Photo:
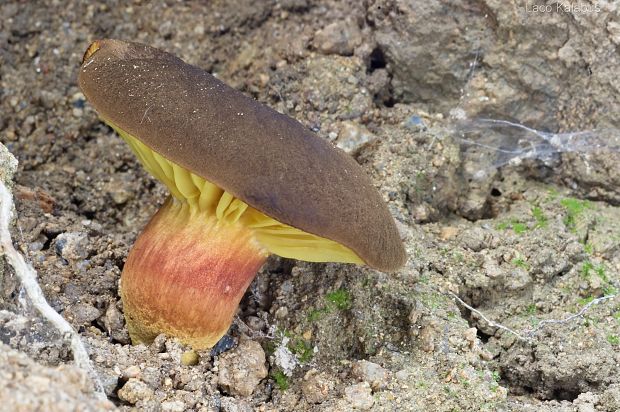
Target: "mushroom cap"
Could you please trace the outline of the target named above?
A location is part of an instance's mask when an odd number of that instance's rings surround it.
[[[85,54],[78,78],[80,88],[103,119],[121,128],[161,155],[220,187],[254,208],[278,221],[318,236],[333,240],[351,249],[370,266],[383,271],[394,271],[406,262],[406,254],[396,226],[383,200],[362,168],[347,154],[319,137],[295,120],[264,105],[225,84],[204,70],[188,64],[171,54],[143,44],[108,39],[93,42]]]

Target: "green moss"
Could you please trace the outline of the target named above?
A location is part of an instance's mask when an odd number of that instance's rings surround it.
[[[292,353],[296,355],[297,359],[303,364],[307,363],[313,358],[314,352],[312,344],[300,338],[296,338],[289,342],[288,347]]]
[[[526,314],[532,316],[530,315],[535,315],[537,312],[537,308],[535,304],[533,302],[526,307]]]
[[[286,391],[289,387],[288,377],[281,371],[280,370],[276,370],[272,372],[272,377],[278,387],[281,391]]]
[[[325,314],[329,313],[329,311],[327,308],[323,307],[324,308],[313,309],[309,312],[308,317],[308,321],[313,322],[318,320],[322,318]]]
[[[620,338],[619,336],[614,334],[611,334],[607,336],[607,340],[611,345],[616,346],[620,344]]]
[[[600,265],[595,268],[595,273],[605,282],[609,282],[609,280],[607,276],[605,267],[604,265]]]
[[[517,222],[516,222],[512,224],[512,228],[515,233],[517,234],[521,234],[525,233],[528,229],[527,225],[523,223]]]
[[[519,257],[520,258],[514,258],[511,263],[515,266],[528,270],[529,269],[529,265],[523,258]]]
[[[501,376],[499,371],[492,371],[492,378],[495,382],[499,383],[501,379]]]
[[[509,223],[505,222],[501,222],[495,227],[499,230],[505,230],[509,228],[510,227]]]
[[[580,215],[582,215],[585,210],[591,207],[588,201],[571,198],[565,198],[560,201],[560,203],[566,210],[566,215],[564,219],[564,223],[567,228],[571,231],[576,231],[576,227],[577,221]]]
[[[341,310],[345,310],[350,308],[351,304],[351,300],[349,292],[344,289],[339,289],[335,291],[330,293],[325,296],[326,301],[335,305],[337,309]]]
[[[541,208],[537,206],[534,206],[531,210],[531,212],[537,223],[535,228],[542,228],[546,227],[548,223],[548,219],[547,218],[544,214]]]
[[[351,297],[348,291],[344,289],[339,289],[335,291],[327,294],[324,299],[327,303],[326,306],[321,307],[313,309],[309,312],[308,317],[308,321],[312,322],[316,321],[320,319],[325,315],[330,313],[334,310],[348,310],[351,306]]]
[[[513,219],[509,222],[501,222],[495,227],[499,230],[505,230],[509,228],[510,228],[517,234],[521,234],[525,233],[528,229],[528,226],[524,223],[521,222],[517,219]]]
[[[581,271],[581,277],[584,279],[588,279],[591,277],[591,273],[594,266],[590,261],[586,261],[582,264]]]

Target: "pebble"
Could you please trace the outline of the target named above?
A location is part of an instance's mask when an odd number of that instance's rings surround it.
[[[171,412],[183,412],[186,410],[186,406],[184,402],[182,401],[176,400],[174,401],[166,401],[161,403],[161,409],[162,411]]]
[[[186,366],[193,366],[198,364],[200,359],[199,355],[194,351],[190,350],[185,352],[181,355],[181,363]]]
[[[368,410],[374,405],[374,398],[373,398],[370,385],[366,381],[358,384],[352,385],[345,388],[345,398],[353,409]]]
[[[329,394],[334,388],[335,384],[325,373],[319,373],[316,369],[312,369],[307,372],[301,385],[302,394],[308,403],[316,404],[321,403],[328,399]]]
[[[235,345],[235,341],[233,337],[229,335],[224,335],[216,344],[210,351],[211,356],[217,356],[232,349]]]
[[[288,308],[285,306],[281,306],[283,307],[280,307],[276,310],[275,315],[276,318],[281,320],[287,318],[288,314]]]
[[[442,227],[440,231],[440,235],[439,235],[442,240],[449,240],[455,237],[459,234],[459,229],[455,227],[449,226],[444,226],[446,227]]]
[[[261,331],[266,325],[264,321],[258,317],[254,316],[248,316],[245,320],[246,325],[251,329],[254,331]]]
[[[314,40],[315,47],[321,52],[325,54],[337,54],[345,56],[352,55],[355,48],[361,44],[362,40],[362,34],[357,24],[350,20],[346,20],[332,23],[315,33]]]
[[[87,234],[83,232],[65,232],[57,236],[55,247],[57,254],[59,255],[68,261],[76,261],[84,259],[88,256],[87,244],[88,244]]]
[[[161,353],[165,351],[166,347],[165,345],[166,343],[167,338],[165,334],[159,334],[153,341],[149,347],[152,353]]]
[[[107,331],[111,338],[117,341],[122,344],[129,344],[130,340],[129,335],[127,331],[124,327],[124,319],[123,315],[117,307],[115,302],[110,302],[106,311],[105,315],[103,319],[104,325]]]
[[[135,378],[130,378],[126,383],[118,392],[118,397],[122,400],[130,404],[135,404],[139,401],[143,400],[147,400],[153,396],[153,390],[145,383]]]
[[[395,376],[396,379],[400,381],[407,381],[409,377],[409,373],[408,371],[403,369],[404,370],[397,371],[394,376]]]
[[[250,404],[243,400],[239,400],[231,397],[222,397],[220,403],[220,407],[222,412],[253,412],[253,409]]]
[[[266,358],[263,350],[259,343],[249,340],[241,341],[239,346],[232,350],[221,355],[219,362],[219,367],[218,382],[219,386],[232,395],[246,396],[250,396],[263,378],[267,377],[267,369],[265,365]]]
[[[139,366],[135,365],[132,365],[125,369],[122,373],[122,377],[125,379],[137,378],[140,374],[140,370]]]
[[[65,317],[77,325],[88,325],[95,320],[101,316],[101,312],[98,309],[91,305],[86,303],[80,303],[70,306],[65,312]]]
[[[463,333],[463,337],[471,344],[475,344],[477,337],[477,330],[474,326],[474,328],[470,328],[466,329]]]
[[[386,388],[389,380],[389,371],[375,363],[364,360],[362,360],[353,364],[351,372],[354,377],[362,381],[369,383],[373,391],[381,390]]]
[[[467,248],[474,252],[478,252],[487,247],[487,242],[486,238],[488,232],[483,229],[479,227],[474,227],[464,231],[459,235],[459,240],[462,245]]]
[[[429,324],[421,329],[418,337],[420,344],[421,349],[426,352],[433,352],[435,349],[435,341],[437,333],[433,325]]]
[[[354,154],[375,139],[374,135],[368,131],[365,127],[356,124],[352,122],[344,122],[341,128],[336,141],[336,146],[343,150],[349,154]]]

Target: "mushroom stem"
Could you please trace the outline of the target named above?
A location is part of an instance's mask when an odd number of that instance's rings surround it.
[[[251,230],[239,224],[218,220],[215,216],[200,212],[186,204],[170,197],[150,221],[138,238],[127,258],[121,277],[121,293],[128,329],[133,343],[150,343],[160,333],[174,336],[195,349],[211,348],[228,330],[241,298],[268,255],[255,239]]]

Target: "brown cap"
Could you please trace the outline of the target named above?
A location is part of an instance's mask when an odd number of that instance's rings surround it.
[[[134,136],[154,151],[220,187],[259,211],[281,222],[315,235],[336,241],[351,249],[370,266],[385,271],[397,270],[407,259],[396,225],[383,200],[364,171],[352,158],[311,132],[298,122],[260,103],[225,84],[208,73],[164,51],[141,44],[114,40],[99,40],[91,44],[84,57],[78,80],[82,91],[102,117]]]

